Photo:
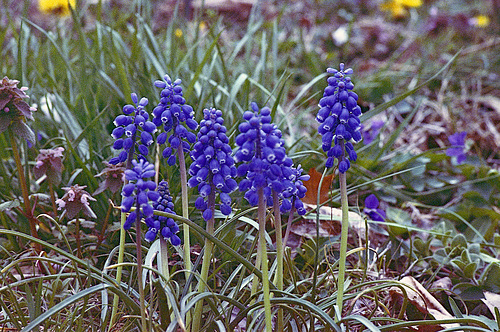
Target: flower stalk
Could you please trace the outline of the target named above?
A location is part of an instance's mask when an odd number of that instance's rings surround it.
[[[24,174],[24,169],[21,160],[19,151],[11,128],[9,126],[8,133],[16,166],[19,178],[19,182],[21,189],[23,198],[24,210],[24,214],[28,219],[30,227],[30,232],[32,237],[38,238],[37,228],[36,230],[37,221],[33,214],[31,204],[29,198],[29,191]],[[41,250],[40,245],[36,245],[37,250]]]
[[[336,304],[338,308],[339,315],[343,314],[342,313],[343,303],[344,289],[345,277],[346,265],[347,245],[349,224],[348,213],[349,212],[348,205],[347,187],[346,180],[346,173],[340,173],[339,176],[341,199],[342,222],[341,225],[341,234],[340,251],[339,266],[337,286],[337,295]],[[339,320],[342,317],[338,317]]]
[[[117,260],[116,282],[119,286],[121,283],[123,267],[120,263],[123,263],[124,256],[124,252],[126,236],[126,231],[124,227],[126,220],[126,213],[122,212],[120,214],[120,233],[119,248]],[[116,320],[116,316],[118,311],[119,296],[115,294],[113,299],[113,303],[111,316],[108,331],[113,330],[113,326]]]
[[[80,220],[78,216],[77,216],[75,220],[75,237],[77,249],[77,257],[81,259],[82,257],[81,245],[80,232]]]
[[[283,274],[284,252],[284,248],[282,232],[281,213],[280,213],[278,193],[273,190],[273,205],[275,229],[276,233],[276,247],[277,253],[276,257],[277,261],[276,279],[276,286],[279,291],[283,291]],[[277,331],[283,331],[284,324],[283,319],[283,310],[280,308],[278,311],[277,327]]]
[[[182,216],[187,219],[189,219],[189,208],[188,204],[189,202],[187,180],[185,159],[183,149],[181,144],[178,149],[179,166],[180,170],[181,192],[182,212]],[[184,242],[184,263],[186,271],[186,279],[187,279],[192,268],[191,260],[190,245],[190,230],[188,224],[183,224]]]
[[[142,272],[143,268],[142,267],[142,246],[141,241],[142,243],[141,228],[141,213],[137,212],[136,217],[135,223],[136,229],[136,244],[137,266],[137,275],[138,283],[139,297],[141,312],[141,321],[142,331],[149,331],[146,319],[145,292],[144,292]],[[140,211],[141,207],[137,199],[136,206],[136,211]]]
[[[262,186],[257,190],[258,198],[258,211],[259,233],[258,247],[261,255],[262,286],[263,291],[264,303],[265,320],[266,332],[272,332],[272,316],[270,298],[270,288],[269,279],[268,262],[267,249],[265,237],[266,231],[266,203],[264,199],[264,195]]]
[[[213,242],[206,238],[205,240],[204,253],[201,271],[200,274],[200,280],[198,284],[197,293],[203,293],[208,283],[208,277],[210,264],[212,259],[212,255],[214,246]],[[199,331],[201,324],[201,319],[203,308],[203,300],[196,303],[195,310],[193,318],[193,326],[192,331]],[[207,219],[206,230],[210,235],[214,235],[215,225],[215,220],[213,212],[212,215],[208,221]],[[213,189],[208,197],[208,208],[214,211],[215,207],[215,188],[211,188]]]
[[[229,194],[236,189],[237,183],[232,177],[237,173],[232,156],[232,150],[228,143],[229,139],[226,135],[226,129],[222,115],[222,111],[211,108],[203,111],[204,118],[200,123],[200,129],[198,133],[196,142],[191,151],[190,156],[193,161],[189,170],[191,177],[188,183],[189,187],[197,187],[199,195],[195,202],[195,207],[202,212],[202,217],[206,221],[207,233],[213,236],[215,228],[215,219],[216,197],[219,197],[219,207],[222,214],[227,216],[231,214],[231,198]],[[214,245],[209,239],[205,239],[205,246],[200,279],[198,285],[198,293],[204,292],[208,281],[208,276]],[[192,331],[198,331],[200,327],[203,308],[203,300],[196,303]]]
[[[358,95],[352,91],[354,86],[349,76],[354,72],[351,68],[346,68],[342,62],[339,70],[328,68],[327,72],[334,75],[327,79],[328,84],[319,103],[320,109],[315,119],[320,123],[318,131],[322,136],[322,149],[327,153],[326,168],[319,186],[321,189],[321,184],[327,169],[333,167],[336,159],[338,164],[341,198],[342,222],[338,279],[337,288],[338,289],[336,303],[338,310],[337,321],[341,319],[343,302],[349,220],[348,215],[348,207],[346,173],[352,163],[358,159],[352,143],[358,143],[362,138],[360,131],[361,125],[359,118],[362,109],[357,105]],[[319,189],[318,192],[318,209],[316,230],[319,237]],[[318,238],[316,253],[316,264],[318,264],[319,238]],[[317,272],[314,273],[314,285],[317,279]],[[315,294],[315,288],[313,284],[313,298]]]

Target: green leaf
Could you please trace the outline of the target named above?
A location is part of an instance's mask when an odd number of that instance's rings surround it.
[[[464,301],[475,301],[480,300],[484,297],[483,292],[483,288],[479,286],[470,284],[471,283],[459,283],[461,284],[457,284],[453,289],[453,293],[454,292]]]
[[[386,212],[388,220],[400,225],[405,226],[403,225],[411,226],[411,217],[406,211],[396,208],[391,207],[387,207]],[[387,227],[395,236],[400,236],[408,232],[408,227],[400,227],[393,224],[389,225],[388,223]]]
[[[21,332],[28,332],[33,330],[55,314],[69,306],[74,303],[81,300],[86,297],[103,290],[107,289],[114,292],[118,294],[124,294],[121,290],[114,287],[108,284],[100,284],[90,287],[71,296],[65,299],[42,314],[35,319],[30,322]],[[127,303],[129,309],[133,309],[135,315],[139,315],[140,310],[139,306],[131,301],[127,301],[130,303]]]
[[[491,291],[495,293],[500,293],[500,265],[497,263],[491,263],[486,269],[482,282],[482,284],[486,289]]]
[[[450,295],[448,298],[448,299],[450,306],[454,315],[459,318],[463,318],[463,316],[459,308],[456,303]]]
[[[466,237],[462,234],[457,234],[453,239],[451,243],[452,248],[459,247],[463,248],[467,248],[467,242]]]
[[[469,279],[474,280],[475,278],[475,274],[477,270],[478,265],[476,262],[472,262],[468,264],[467,264],[463,270],[464,276]]]
[[[14,199],[14,200],[1,203],[0,206],[0,212],[3,211],[12,209],[16,208],[20,206],[20,202],[18,199]]]

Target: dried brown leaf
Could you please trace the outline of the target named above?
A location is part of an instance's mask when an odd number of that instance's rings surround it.
[[[341,231],[341,223],[342,213],[341,209],[328,207],[329,206],[324,206],[319,209],[320,215],[320,228],[319,237],[325,237],[339,235]],[[291,230],[294,234],[310,238],[316,237],[316,214],[310,214],[307,219],[302,220],[292,225]],[[350,211],[348,215],[349,219],[349,227],[357,233],[361,237],[365,237],[365,226],[363,218],[358,214]],[[312,210],[316,209],[316,205],[308,204],[304,204],[307,210]]]
[[[438,300],[427,291],[425,287],[420,284],[416,279],[410,276],[407,276],[400,280],[400,283],[404,286],[408,300],[423,314],[430,314],[436,319],[452,319],[456,318],[449,313]],[[396,295],[401,297],[404,296],[400,287],[392,287],[388,290],[392,296]],[[436,324],[443,328],[458,327],[460,324]]]
[[[305,197],[301,199],[303,203],[312,204],[317,204],[317,194],[322,174],[318,172],[315,168],[311,168],[308,173],[311,178],[307,181],[302,182],[307,189]],[[323,180],[321,187],[320,194],[320,205],[329,200],[329,193],[335,174],[325,176]]]

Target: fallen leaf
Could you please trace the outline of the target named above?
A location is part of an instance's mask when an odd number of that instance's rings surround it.
[[[487,306],[493,315],[495,315],[495,308],[500,308],[500,294],[493,293],[488,291],[483,291],[484,297],[485,298],[481,299],[486,306]]]
[[[420,284],[416,279],[410,276],[407,276],[400,280],[400,283],[404,286],[408,300],[423,314],[431,314],[436,320],[448,319],[456,318],[450,314],[438,300],[427,291],[425,287]],[[400,287],[391,287],[388,292],[392,295],[403,297],[403,292]],[[461,325],[458,324],[435,324],[444,328],[457,327]],[[419,329],[420,332],[425,330]]]
[[[319,237],[326,237],[339,235],[341,231],[342,210],[338,208],[333,208],[326,206],[324,206],[319,209],[320,217],[320,222]],[[308,214],[308,217],[291,225],[291,232],[297,235],[309,238],[316,238],[316,213]],[[365,230],[365,226],[363,218],[358,214],[350,211],[348,215],[349,221],[349,227],[357,233],[360,237],[364,238],[366,233]],[[316,205],[308,204],[304,204],[307,210],[312,210],[316,209]]]
[[[438,280],[437,280],[433,283],[431,288],[436,289],[452,290],[453,286],[451,278],[447,277],[444,277]]]
[[[308,173],[311,178],[307,181],[302,182],[307,189],[305,197],[301,199],[303,203],[312,204],[317,204],[317,196],[319,185],[322,175],[322,173],[319,173],[315,168],[311,168]],[[329,192],[335,175],[331,174],[325,176],[322,183],[320,193],[320,204],[321,204],[329,200]]]

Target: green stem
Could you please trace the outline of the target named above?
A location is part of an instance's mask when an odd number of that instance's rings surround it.
[[[183,148],[181,143],[177,151],[179,162],[179,166],[181,186],[182,216],[187,219],[189,218],[188,197],[187,175],[186,168],[184,153]],[[190,229],[188,225],[184,223],[183,225],[184,241],[184,254],[185,276],[186,280],[188,279],[192,268],[190,250]],[[191,321],[189,312],[186,315],[186,326],[189,327]],[[191,291],[191,287],[189,287],[189,291]],[[193,330],[191,331],[198,332]]]
[[[324,170],[318,186],[317,193],[316,217],[316,238],[315,257],[315,261],[313,274],[312,295],[312,301],[314,305],[316,302],[316,287],[319,269],[319,256],[320,246],[319,242],[320,242],[319,236],[320,224],[320,205],[322,204],[321,199],[321,189],[324,178],[328,170],[326,167]]]
[[[106,229],[107,231],[110,216],[113,209],[113,204],[110,203],[107,210],[106,214],[101,230],[98,235],[98,240],[95,251],[96,250],[99,248],[103,241],[105,237]],[[115,195],[115,193],[113,193],[112,200],[113,202]]]
[[[344,287],[346,264],[347,245],[349,224],[348,213],[349,212],[348,205],[346,177],[346,173],[339,173],[340,187],[341,199],[342,221],[340,250],[338,284],[337,299],[336,303],[338,308],[340,317],[337,317],[340,319],[342,315]]]
[[[141,219],[140,206],[138,202],[136,208],[137,213],[136,222],[136,243],[137,265],[137,275],[138,283],[139,297],[141,312],[141,321],[142,331],[146,332],[148,329],[146,318],[146,314],[145,297],[144,288],[142,282],[142,250],[141,239],[142,241],[141,234]]]
[[[189,218],[188,203],[187,180],[184,153],[181,145],[178,149],[178,153],[180,172],[181,187],[182,203],[182,213],[183,217],[187,219]],[[184,262],[186,270],[186,279],[189,275],[189,270],[191,270],[190,249],[190,232],[188,224],[183,224],[184,238]]]
[[[255,293],[256,294],[260,284],[259,279],[259,278],[255,273],[252,282],[251,295],[252,299]],[[262,253],[260,249],[260,241],[257,245],[257,252],[255,264],[255,268],[257,269],[261,269]],[[250,303],[250,304],[254,304],[255,300],[254,298]]]
[[[292,208],[289,213],[285,235],[284,239],[283,240],[284,247],[286,247],[287,242],[290,235],[292,222],[293,222],[293,218],[296,208],[295,210],[294,202],[292,202]]]
[[[49,180],[49,191],[51,198],[51,202],[53,210],[54,215],[54,219],[58,219],[57,208],[55,201],[56,201],[55,196],[55,194],[52,183]]]
[[[211,259],[214,246],[214,243],[206,238],[205,241],[205,247],[202,265],[200,278],[197,290],[198,294],[203,293],[208,283],[208,276]],[[215,203],[215,188],[212,184],[212,189],[210,194],[208,198],[208,208],[212,210],[212,214],[211,218],[207,222],[206,229],[208,234],[214,235],[215,221],[214,215]],[[203,310],[203,300],[201,300],[196,303],[195,310],[193,318],[193,324],[192,331],[200,331],[201,322],[201,318]]]
[[[266,332],[272,332],[272,318],[270,298],[270,292],[269,277],[268,266],[267,249],[265,237],[266,231],[266,203],[264,199],[264,195],[262,186],[258,190],[258,195],[259,199],[258,204],[259,237],[259,249],[261,253],[261,262],[263,291],[264,301],[265,318]]]
[[[80,234],[80,221],[77,215],[75,222],[75,237],[77,249],[77,257],[81,259],[82,257],[81,247]]]
[[[15,161],[18,174],[18,178],[22,193],[23,197],[24,209],[24,214],[28,219],[30,226],[30,233],[34,238],[38,238],[37,229],[36,231],[37,219],[33,216],[32,209],[29,198],[29,190],[24,173],[24,169],[21,160],[17,144],[14,137],[15,137],[10,127],[9,127],[8,131],[8,135],[10,140],[11,146]],[[36,245],[37,250],[41,251],[41,245]]]
[[[121,281],[123,267],[121,263],[123,263],[124,255],[126,232],[123,226],[126,220],[126,213],[122,212],[121,211],[120,232],[120,237],[118,257],[117,261],[118,267],[117,265],[116,279],[117,285],[120,285]],[[114,322],[115,322],[118,309],[119,300],[119,296],[115,294],[114,296],[113,303],[112,312],[110,320],[109,327],[108,331],[112,331]]]
[[[121,263],[123,263],[125,246],[126,234],[124,227],[126,220],[126,213],[121,212],[120,227],[120,237],[119,250],[117,262],[118,265],[117,270],[116,279],[118,286],[121,282],[122,272],[123,267],[122,267]],[[118,307],[119,302],[119,298],[116,294],[114,295],[112,312],[108,331],[111,331],[116,318]],[[128,155],[126,163],[126,169],[131,169],[134,150],[135,148],[135,143],[128,149]],[[136,137],[136,133],[134,133],[131,139],[135,142]],[[125,186],[128,182],[126,179],[124,183]],[[124,196],[121,200],[123,201]]]
[[[284,250],[282,234],[281,215],[279,207],[279,200],[278,193],[273,190],[273,207],[275,220],[276,240],[276,247],[277,253],[276,257],[277,261],[277,271],[275,277],[275,283],[279,291],[283,291],[283,270],[284,254]],[[278,311],[277,327],[277,331],[283,331],[284,323],[283,310],[280,308]]]
[[[160,263],[162,268],[161,270],[165,280],[169,280],[170,279],[168,262],[168,245],[167,240],[161,236],[160,237]],[[167,324],[163,324],[165,322],[170,322],[172,318],[168,317],[160,317],[160,318],[162,322],[162,326]],[[167,295],[167,306],[170,312],[171,306]],[[160,282],[164,280],[160,278]],[[163,286],[163,281],[162,284]]]

